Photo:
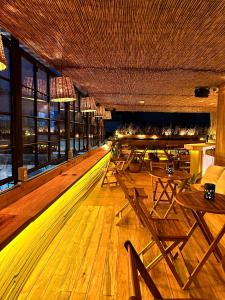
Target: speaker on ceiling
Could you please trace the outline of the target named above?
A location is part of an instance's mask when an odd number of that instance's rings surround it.
[[[199,88],[195,88],[195,97],[203,97],[205,98],[209,96],[209,88],[207,87],[197,87]]]

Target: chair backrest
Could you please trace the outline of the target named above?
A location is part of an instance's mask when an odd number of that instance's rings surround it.
[[[166,253],[165,249],[160,241],[156,231],[154,227],[154,223],[150,213],[142,200],[137,198],[138,197],[134,197],[134,198],[129,201],[133,202],[132,208],[133,206],[136,213],[136,214],[144,225],[148,230],[151,236],[153,241],[156,243],[159,249],[163,255],[166,255]],[[160,220],[160,222],[163,222],[165,220]]]
[[[128,253],[129,259],[129,267],[131,276],[132,292],[131,290],[132,295],[130,296],[129,300],[133,299],[134,300],[140,300],[142,299],[141,294],[139,281],[138,274],[138,270],[139,272],[152,295],[155,299],[163,299],[159,291],[147,270],[144,265],[135,249],[130,241],[126,241],[124,245]]]
[[[122,180],[122,175],[117,173],[114,174],[116,175],[114,175],[116,179],[124,193],[126,198],[129,200],[129,199],[131,196],[127,187],[123,179]]]
[[[151,234],[154,240],[157,240],[157,236],[151,222],[151,216],[147,208],[141,199],[136,198],[138,197],[133,197],[135,198],[131,199],[132,204],[139,218],[143,221],[145,226],[147,227]]]
[[[134,151],[131,150],[130,154],[129,154],[125,163],[124,164],[122,169],[124,173],[126,170],[127,170],[134,157]]]
[[[129,191],[124,182],[119,174],[115,174],[116,179],[124,193],[134,211],[136,215],[139,219],[141,223],[143,223],[144,226],[148,226],[147,227],[151,234],[154,240],[158,242],[160,245],[160,243],[156,234],[154,228],[150,222],[151,218],[150,214],[147,209],[145,205],[140,197],[139,198],[137,192],[134,187],[132,190],[133,191],[133,195],[130,194]],[[161,245],[160,248],[161,250]]]

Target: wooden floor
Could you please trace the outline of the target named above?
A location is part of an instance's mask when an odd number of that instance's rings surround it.
[[[120,225],[116,225],[115,212],[126,201],[119,187],[105,187],[101,188],[99,183],[91,193],[86,200],[82,201],[76,211],[56,237],[40,260],[23,289],[18,299],[46,299],[68,300],[66,299],[82,300],[86,299],[95,300],[99,299],[106,300],[127,300],[129,296],[129,281],[127,255],[123,245],[125,240],[130,239],[138,251],[150,239],[144,228],[140,225],[132,212],[128,216]],[[225,276],[220,265],[212,255],[203,269],[199,274],[196,282],[192,284],[189,291],[182,291],[163,260],[150,272],[164,297],[182,297],[186,298],[201,297],[208,299],[225,299]],[[189,257],[191,265],[196,264],[207,246],[200,232],[197,231],[184,250],[185,258]],[[133,177],[138,184],[146,187],[146,191],[150,194],[150,179],[148,174],[133,174]],[[153,299],[143,283],[143,299]],[[153,254],[158,253],[155,248]]]

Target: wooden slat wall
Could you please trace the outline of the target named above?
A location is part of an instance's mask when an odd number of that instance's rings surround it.
[[[167,0],[131,0],[111,1],[105,0],[67,1],[57,0],[53,1],[47,0],[20,0],[14,1],[2,0],[0,25],[22,41],[42,58],[59,69],[63,63],[64,73],[70,76],[82,89],[87,91],[100,103],[123,110],[125,106],[118,106],[124,102],[128,110],[154,111],[158,110],[175,111],[212,111],[216,109],[217,94],[213,92],[210,98],[194,98],[194,88],[203,86],[214,87],[224,83],[225,79],[225,67],[224,50],[225,46],[224,27],[225,1],[221,0],[214,1],[210,0]],[[136,104],[140,100],[146,101],[142,106]],[[171,102],[165,102],[168,96]],[[154,107],[158,104],[162,108]]]

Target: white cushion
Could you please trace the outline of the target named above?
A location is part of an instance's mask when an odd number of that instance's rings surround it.
[[[202,176],[201,184],[210,183],[216,184],[220,176],[221,176],[225,169],[224,167],[220,166],[212,165],[214,166],[209,166],[205,173],[203,177]]]
[[[225,172],[224,170],[221,176],[220,176],[216,184],[216,193],[225,194]]]

